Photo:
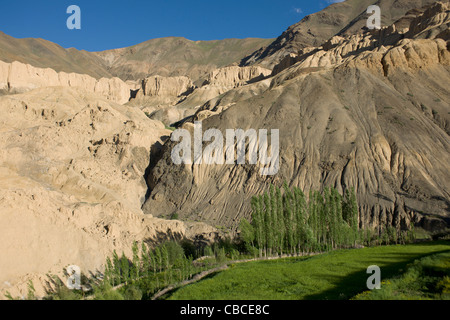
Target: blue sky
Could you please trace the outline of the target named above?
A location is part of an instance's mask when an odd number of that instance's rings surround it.
[[[264,38],[276,38],[289,26],[299,21],[306,15],[319,11],[329,5],[334,0],[239,0],[231,0],[223,2],[214,0],[130,0],[126,1],[74,0],[23,0],[19,1],[0,1],[0,31],[17,38],[43,38],[54,42],[66,48],[73,47],[90,51],[97,51],[130,46],[154,38],[173,36],[179,36],[194,40],[206,40],[255,37]],[[78,5],[81,9],[81,30],[68,30],[65,24],[70,15],[65,12],[69,5]]]

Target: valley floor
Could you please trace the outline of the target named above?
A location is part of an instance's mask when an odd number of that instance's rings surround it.
[[[384,296],[373,296],[374,299],[407,299],[408,295],[401,293],[389,292],[385,287],[393,284],[389,279],[396,278],[395,283],[411,281],[415,284],[423,271],[422,265],[428,265],[434,276],[444,279],[439,282],[442,287],[450,272],[449,258],[450,254],[450,242],[445,241],[406,245],[388,246],[336,251],[317,256],[309,257],[290,258],[279,260],[250,262],[241,264],[231,265],[229,269],[199,282],[179,289],[169,296],[168,300],[346,300],[354,298],[370,298],[371,293],[367,293],[366,283],[369,276],[366,269],[373,264],[381,268],[382,289],[376,291],[389,293]],[[439,288],[421,287],[422,292],[416,292],[408,297],[413,299],[442,298],[449,297],[443,291],[442,295],[430,292]],[[402,279],[401,274],[407,275],[409,279]],[[428,257],[432,260],[416,261]],[[441,291],[446,290],[444,285]],[[410,275],[415,273],[415,277]],[[362,295],[356,295],[366,292]]]

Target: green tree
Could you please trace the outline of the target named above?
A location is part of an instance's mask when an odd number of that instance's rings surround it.
[[[272,208],[271,203],[270,194],[265,193],[267,194],[264,194],[264,204],[265,208],[264,215],[264,233],[266,238],[264,248],[265,252],[266,257],[267,256],[267,252],[270,251],[273,246],[273,223],[271,209]]]
[[[135,240],[133,243],[132,250],[133,255],[130,276],[132,281],[139,279],[140,273],[140,267],[139,248],[138,244]]]
[[[150,263],[150,258],[147,245],[144,243],[146,242],[142,242],[141,247],[141,261],[143,274],[147,277],[149,277],[150,273],[151,266]]]
[[[252,205],[252,224],[254,228],[255,232],[255,239],[258,247],[260,251],[260,257],[262,257],[262,252],[265,245],[265,241],[266,237],[265,232],[265,223],[264,219],[265,217],[263,213],[263,196],[256,196],[252,198],[251,207]]]
[[[115,286],[115,280],[113,263],[109,257],[107,257],[106,260],[105,272],[104,277],[104,281],[108,283],[113,286]]]
[[[183,247],[177,242],[175,241],[167,241],[163,246],[166,250],[165,254],[167,255],[166,262],[166,266],[174,266],[178,263],[183,259],[184,259],[185,255]]]
[[[294,253],[297,245],[295,241],[296,239],[295,235],[296,231],[296,223],[294,215],[294,209],[295,211],[293,200],[294,202],[294,196],[286,182],[284,185],[284,192],[285,192],[283,200],[283,205],[284,209],[283,211],[285,231],[285,240],[286,238],[285,244],[287,249],[290,254]]]
[[[294,201],[294,218],[296,222],[296,227],[294,230],[294,242],[298,247],[298,252],[303,251],[305,244],[307,240],[307,230],[308,212],[307,207],[306,196],[300,188],[294,187],[293,191]]]
[[[123,252],[120,261],[121,271],[122,275],[122,279],[121,279],[123,283],[127,283],[129,280],[129,274],[130,268],[128,259],[125,255]]]
[[[149,248],[148,253],[149,257],[150,265],[153,266],[153,273],[155,273],[156,274],[158,266],[158,262],[157,257],[155,253],[156,250],[154,251],[150,249]]]
[[[281,192],[280,188],[276,187],[274,195],[276,199],[276,205],[274,217],[275,221],[276,239],[276,249],[278,253],[283,254],[286,231],[286,228],[284,220],[284,205],[283,196]]]
[[[241,220],[239,228],[240,232],[240,238],[246,245],[254,247],[255,234],[255,230],[251,223],[245,218]]]
[[[113,254],[113,262],[112,260],[113,266],[113,272],[114,284],[117,285],[121,283],[121,271],[120,273],[121,268],[120,259],[116,251],[114,249]]]
[[[159,270],[159,272],[162,272],[163,264],[163,259],[161,251],[159,247],[156,247],[154,251],[156,265],[158,266]]]

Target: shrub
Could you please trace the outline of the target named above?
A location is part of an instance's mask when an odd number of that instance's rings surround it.
[[[125,300],[134,300],[134,301],[138,300],[142,300],[143,295],[142,291],[138,288],[134,286],[129,286],[124,293],[123,296]]]
[[[171,242],[167,242],[163,245],[167,251],[169,265],[173,265],[179,261],[180,261],[185,257],[185,253],[183,247],[178,243],[174,241],[169,241]]]
[[[214,256],[214,253],[211,247],[210,246],[206,246],[204,250],[204,256],[208,256],[209,257]]]
[[[124,297],[117,291],[115,290],[108,284],[105,283],[100,286],[94,288],[94,300],[124,300]]]

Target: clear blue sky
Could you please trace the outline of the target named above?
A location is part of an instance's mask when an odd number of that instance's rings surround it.
[[[319,11],[329,5],[334,0],[230,0],[226,1],[208,0],[132,0],[125,1],[81,0],[22,0],[12,1],[1,0],[0,5],[0,31],[17,38],[43,38],[54,42],[66,48],[73,47],[90,51],[97,51],[130,46],[154,38],[173,36],[180,36],[192,40],[206,40],[255,37],[264,38],[276,38],[289,26],[299,21],[306,15]],[[81,7],[81,30],[67,30],[66,23],[69,16],[66,12],[68,6],[73,4]]]

